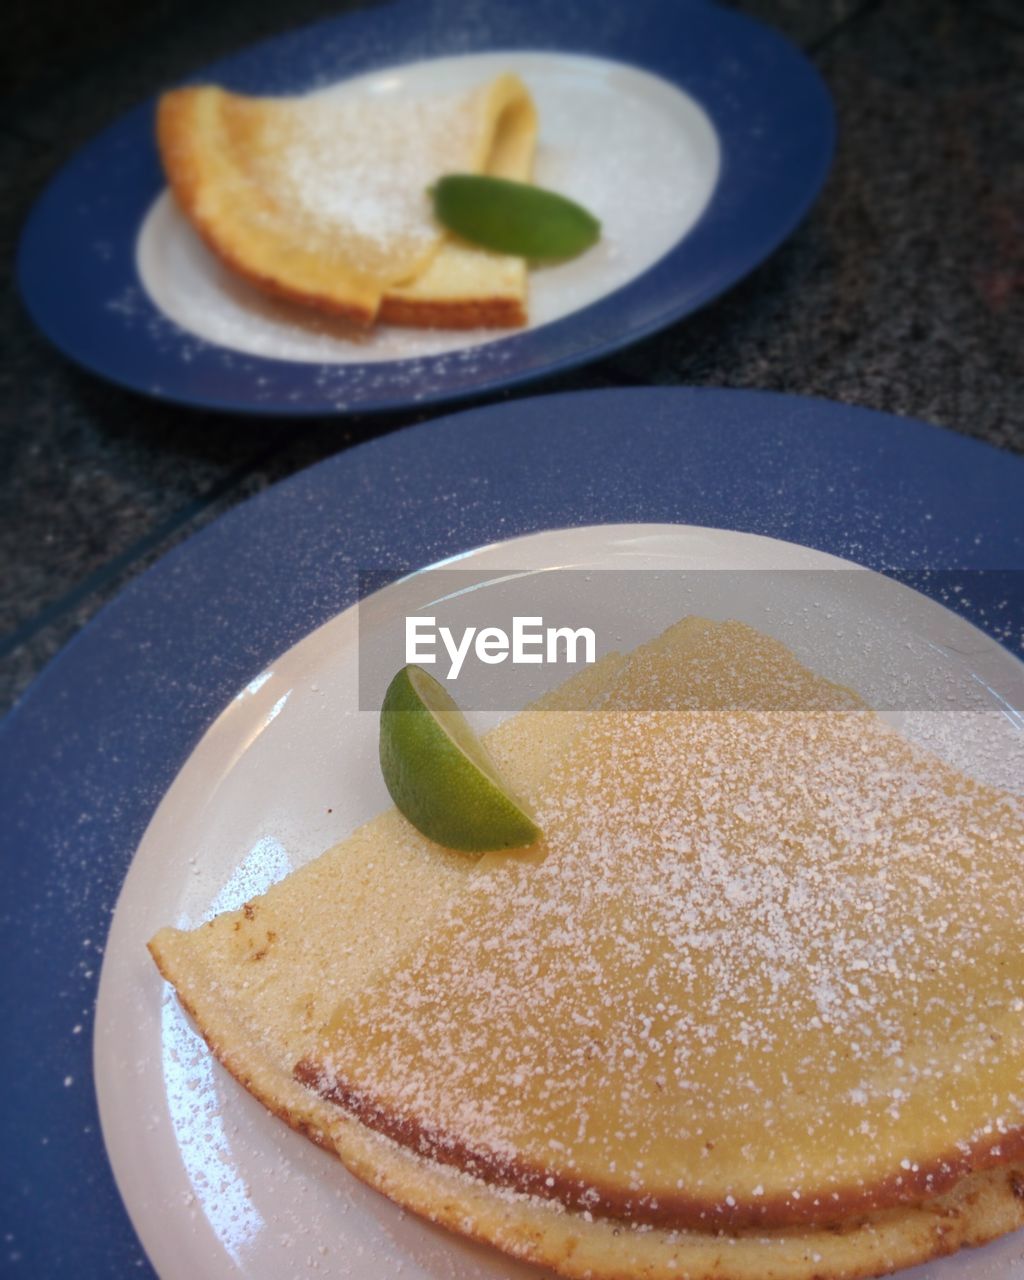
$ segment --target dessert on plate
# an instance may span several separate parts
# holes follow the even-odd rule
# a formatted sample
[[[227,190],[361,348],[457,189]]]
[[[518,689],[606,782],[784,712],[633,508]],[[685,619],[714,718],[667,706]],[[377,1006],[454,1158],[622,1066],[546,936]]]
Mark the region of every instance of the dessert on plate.
[[[988,1239],[1024,1224],[1024,876],[1024,801],[975,781],[904,739],[848,690],[809,672],[784,646],[742,625],[689,618],[629,655],[610,655],[488,735],[488,747],[506,779],[537,817],[543,836],[531,849],[472,857],[434,845],[392,809],[258,898],[191,931],[161,929],[149,948],[218,1058],[263,1103],[393,1200],[451,1229],[572,1277],[801,1280],[878,1275]]]
[[[527,267],[524,258],[480,248],[447,234],[433,216],[429,190],[446,173],[482,174],[526,183],[531,177],[538,117],[527,89],[515,75],[506,74],[474,89],[414,99],[370,92],[357,96],[319,92],[295,97],[252,97],[204,84],[165,92],[158,105],[157,137],[164,170],[178,204],[203,239],[227,265],[263,291],[330,313],[364,328],[378,322],[425,327],[456,328],[520,326],[527,321]]]

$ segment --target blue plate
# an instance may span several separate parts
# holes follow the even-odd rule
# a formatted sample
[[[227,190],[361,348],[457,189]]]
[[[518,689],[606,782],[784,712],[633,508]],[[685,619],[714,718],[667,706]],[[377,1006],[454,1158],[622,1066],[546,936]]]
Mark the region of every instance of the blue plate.
[[[154,102],[146,102],[106,130],[59,173],[36,204],[22,238],[16,274],[36,324],[71,358],[114,382],[163,399],[220,410],[292,415],[384,410],[451,400],[510,386],[605,355],[694,311],[753,269],[792,231],[821,187],[832,156],[835,123],[828,95],[815,69],[783,37],[749,19],[701,0],[634,0],[629,6],[540,5],[528,0],[476,7],[454,0],[393,0],[268,41],[204,69],[197,77],[253,94],[298,92],[331,80],[430,57],[507,49],[536,49],[602,56],[657,73],[698,101],[718,132],[721,165],[714,193],[698,223],[653,267],[622,289],[563,319],[477,348],[472,362],[422,356],[411,379],[399,362],[326,366],[250,356],[198,340],[166,320],[145,294],[136,269],[135,250],[141,223],[164,183],[153,139]]]
[[[16,1256],[26,1277],[144,1275],[141,1251],[118,1196],[100,1138],[91,1074],[92,1015],[104,938],[121,882],[154,809],[204,731],[235,693],[286,649],[356,599],[358,569],[371,565],[421,566],[485,543],[548,528],[607,522],[677,522],[749,531],[809,545],[884,571],[907,570],[996,634],[1024,645],[1024,460],[923,423],[811,399],[721,390],[641,389],[574,393],[478,409],[411,428],[337,455],[244,504],[171,553],[127,588],[54,661],[0,728],[0,801],[6,845],[0,913],[0,1062],[3,1121],[1,1271]],[[1001,607],[973,616],[986,581]]]

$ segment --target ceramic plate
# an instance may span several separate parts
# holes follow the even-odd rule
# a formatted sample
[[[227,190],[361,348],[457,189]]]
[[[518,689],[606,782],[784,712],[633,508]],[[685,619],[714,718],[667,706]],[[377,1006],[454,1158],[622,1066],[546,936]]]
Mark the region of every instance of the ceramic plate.
[[[697,308],[751,270],[794,228],[824,180],[834,143],[832,107],[816,71],[781,36],[746,18],[700,0],[640,0],[631,6],[537,5],[527,0],[478,8],[441,0],[395,0],[267,41],[193,76],[253,94],[300,93],[410,97],[475,85],[506,69],[520,74],[535,96],[542,120],[536,180],[575,197],[600,216],[605,231],[599,245],[575,261],[531,271],[530,327],[522,331],[450,333],[383,328],[358,341],[309,311],[268,299],[226,270],[199,241],[166,192],[152,136],[154,104],[149,101],[116,123],[72,160],[41,197],[23,234],[18,270],[22,292],[37,323],[67,354],[107,378],[158,397],[219,409],[271,414],[318,414],[401,408],[485,392],[579,364],[630,343]]]
[[[237,693],[193,752],[161,804],[132,862],[109,932],[96,1014],[95,1071],[104,1137],[122,1196],[151,1261],[165,1280],[238,1276],[275,1280],[305,1260],[322,1277],[525,1278],[538,1271],[436,1231],[364,1187],[340,1165],[253,1102],[210,1054],[152,965],[145,942],[165,923],[188,929],[255,896],[390,804],[377,761],[378,715],[361,669],[403,616],[431,614],[454,629],[503,613],[583,619],[618,648],[633,648],[685,614],[742,620],[786,642],[813,670],[851,686],[974,777],[1008,786],[1024,780],[1024,665],[957,615],[892,580],[819,552],[750,534],[694,527],[637,524],[557,530],[493,545],[405,579],[333,619],[281,656]],[[1021,1242],[1010,1237],[977,1254],[934,1263],[919,1273],[935,1280],[1004,1275]],[[562,678],[555,667],[502,672],[527,698],[537,693],[537,677]],[[377,684],[378,699],[401,657]]]
[[[255,684],[283,653],[318,664],[317,629],[334,626],[358,596],[361,569],[408,571],[488,545],[543,531],[605,523],[693,525],[782,540],[902,577],[938,598],[1018,655],[1024,648],[1024,460],[923,423],[815,400],[761,393],[651,389],[559,395],[475,410],[401,431],[333,457],[244,504],[172,552],[128,587],[56,659],[0,728],[0,802],[5,892],[0,897],[0,1069],[6,1156],[0,1164],[0,1269],[35,1277],[147,1274],[148,1263],[117,1191],[100,1132],[92,1064],[95,999],[112,914],[130,865],[160,804],[218,717],[228,737],[263,723],[288,686],[297,688],[265,731],[268,746],[317,698],[309,685]],[[169,1179],[197,1177],[178,1144],[160,1044],[133,1039],[97,1045],[98,1053],[125,1063],[124,1090],[157,1089],[155,1110],[128,1117],[142,1159],[128,1176],[136,1195],[162,1196]],[[227,863],[188,863],[194,849],[165,865],[158,900],[132,926],[141,938],[151,923],[209,909],[231,879]],[[279,1127],[269,1130],[282,1186],[293,1186],[294,1160],[359,1205],[352,1221],[394,1226],[390,1205],[357,1189],[335,1163]],[[236,834],[231,866],[239,867],[261,834],[277,834],[289,857],[310,856],[342,832],[333,815],[290,828],[275,812],[265,832]],[[393,1246],[426,1267],[445,1257],[483,1268],[483,1256],[452,1253],[450,1238],[403,1219]],[[163,1208],[176,1236],[209,1241],[211,1269],[227,1256],[200,1200],[172,1200]],[[971,631],[967,647],[952,637],[968,670],[1000,652]],[[181,1068],[208,1090],[222,1087],[207,1057],[198,1054]],[[144,957],[134,955],[143,1003],[154,998],[170,1019]],[[289,1275],[323,1256],[297,1234]],[[262,1122],[257,1105],[236,1090],[232,1106],[249,1109],[242,1141]],[[211,762],[209,785],[216,790],[242,776]],[[155,1062],[155,1079],[134,1069],[135,1050]],[[197,821],[194,796],[178,791],[190,822]],[[238,1239],[250,1231],[243,1210]]]

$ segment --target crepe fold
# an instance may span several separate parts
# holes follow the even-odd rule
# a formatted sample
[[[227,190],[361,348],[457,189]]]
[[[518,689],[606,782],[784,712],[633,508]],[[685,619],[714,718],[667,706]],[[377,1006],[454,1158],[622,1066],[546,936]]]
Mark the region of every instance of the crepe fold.
[[[1019,797],[977,784],[905,741],[844,689],[814,676],[780,645],[740,625],[689,619],[625,658],[615,655],[491,734],[488,745],[512,785],[541,817],[546,839],[535,853],[470,859],[437,848],[392,810],[243,908],[190,931],[161,930],[150,949],[218,1057],[270,1110],[333,1151],[363,1180],[430,1219],[571,1276],[782,1280],[873,1275],[991,1238],[1024,1223],[1023,981],[1019,937],[1024,811]]]
[[[162,95],[157,110],[157,137],[164,170],[179,205],[204,240],[229,267],[262,290],[365,326],[380,321],[428,327],[506,326],[526,323],[526,263],[521,259],[477,248],[448,237],[432,217],[429,187],[447,172],[485,173],[527,182],[531,175],[537,130],[537,114],[527,89],[515,75],[504,75],[471,91],[419,99],[380,93],[339,96],[324,92],[289,98],[248,97],[213,86],[188,86]]]

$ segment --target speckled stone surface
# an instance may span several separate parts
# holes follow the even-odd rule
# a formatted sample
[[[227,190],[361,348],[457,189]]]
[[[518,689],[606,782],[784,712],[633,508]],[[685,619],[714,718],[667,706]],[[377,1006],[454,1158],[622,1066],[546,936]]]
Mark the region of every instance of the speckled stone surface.
[[[835,98],[840,130],[836,161],[821,198],[799,232],[764,266],[717,305],[611,362],[615,370],[643,380],[653,368],[662,382],[711,383],[817,393],[850,403],[920,417],[1016,450],[1024,450],[1024,265],[1021,217],[1024,201],[1019,114],[1024,102],[1024,34],[978,5],[946,5],[924,0],[899,0],[841,26],[815,59]]]
[[[761,387],[820,395],[927,419],[1013,450],[1024,450],[1024,262],[1021,257],[1024,23],[1018,7],[1000,0],[956,4],[949,0],[745,0],[739,7],[783,30],[812,56],[835,96],[841,135],[835,168],[815,209],[782,250],[718,303],[625,353],[530,390],[650,383]],[[4,356],[0,387],[0,560],[5,588],[0,599],[0,707],[6,707],[59,648],[126,582],[179,540],[253,492],[358,440],[419,420],[423,415],[310,423],[238,420],[153,404],[75,370],[34,332],[18,301],[7,292],[0,301],[0,339]],[[3,45],[4,83],[12,86],[0,131],[0,163],[10,179],[0,188],[0,251],[9,263],[23,219],[43,184],[82,143],[126,108],[201,64],[266,34],[355,5],[298,0],[283,11],[269,0],[137,5],[115,0],[77,8],[62,0],[17,7]]]

